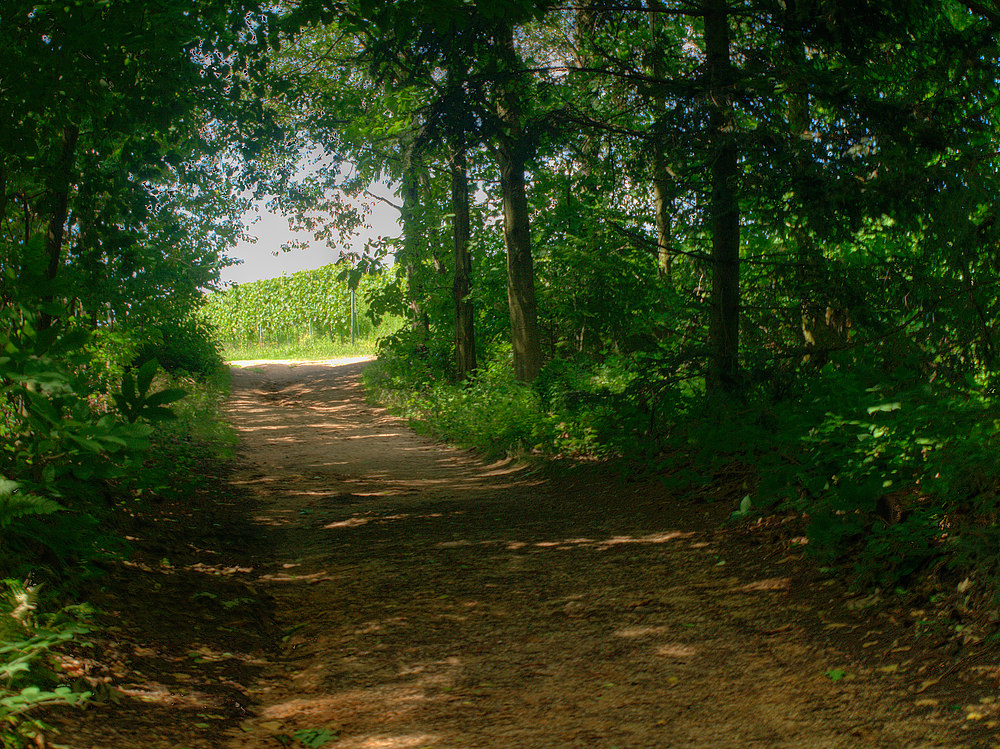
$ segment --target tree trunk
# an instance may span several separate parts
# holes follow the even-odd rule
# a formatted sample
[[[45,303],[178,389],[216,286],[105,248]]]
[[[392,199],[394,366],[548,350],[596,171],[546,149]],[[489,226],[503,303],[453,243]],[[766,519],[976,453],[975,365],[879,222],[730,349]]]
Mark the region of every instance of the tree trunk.
[[[447,243],[442,236],[445,232],[439,228],[432,230],[426,227],[426,233],[424,237],[424,244],[429,251],[429,258],[435,274],[443,276],[447,274],[445,259],[447,252]],[[423,195],[422,199],[418,200],[418,204],[422,206],[433,206],[436,200],[429,170],[422,165],[417,171],[418,182]]]
[[[671,274],[672,253],[671,248],[671,212],[672,203],[670,195],[670,182],[663,155],[659,148],[654,143],[654,151],[652,159],[654,208],[657,248],[657,275],[662,279],[670,280]]]
[[[403,225],[403,244],[401,256],[396,259],[403,263],[405,275],[407,300],[411,313],[411,327],[422,334],[422,338],[426,340],[429,334],[429,322],[427,314],[422,308],[423,290],[419,269],[421,234],[418,218],[420,199],[420,181],[411,147],[407,151],[404,160],[401,191],[402,204],[400,213]]]
[[[734,141],[735,127],[730,100],[733,74],[730,57],[728,9],[725,0],[706,0],[704,8],[704,35],[709,83],[711,178],[710,224],[712,235],[712,267],[713,271],[709,333],[710,357],[707,385],[708,391],[735,392],[739,386],[739,337],[740,267],[739,263],[740,225],[737,146]]]
[[[538,327],[529,217],[525,178],[525,162],[520,103],[515,81],[508,81],[504,87],[498,109],[502,127],[497,149],[504,217],[504,235],[507,253],[508,279],[508,295],[511,323],[511,337],[515,379],[524,382],[533,382],[541,367],[541,351]],[[517,68],[512,26],[502,25],[496,37],[497,46],[508,70],[512,72]]]
[[[466,379],[476,368],[476,359],[474,325],[474,312],[471,297],[471,259],[469,247],[470,237],[470,201],[465,148],[460,146],[454,149],[450,161],[454,248],[454,279],[453,286],[456,371],[459,379]]]
[[[72,173],[75,161],[79,130],[76,125],[70,124],[63,127],[60,157],[53,174],[53,178],[48,188],[50,204],[49,224],[45,242],[46,264],[45,280],[49,282],[49,290],[41,300],[52,303],[54,296],[51,290],[62,262],[62,248],[65,229],[68,216],[69,194]],[[52,319],[48,312],[43,312],[40,319],[40,327],[44,329],[50,327]]]
[[[60,159],[55,168],[53,181],[49,188],[51,207],[48,231],[46,237],[46,253],[47,259],[46,280],[53,281],[57,276],[61,262],[62,246],[66,221],[68,216],[68,202],[71,174],[75,160],[76,146],[80,130],[74,125],[68,125],[63,128]]]
[[[846,343],[850,325],[849,311],[837,302],[830,293],[827,265],[823,253],[806,224],[799,219],[791,228],[790,236],[797,256],[796,277],[800,299],[801,340],[806,353],[802,361],[814,367],[822,367],[828,359],[830,351]],[[791,187],[794,194],[799,195],[803,185],[810,181],[811,156],[809,150],[811,114],[806,90],[801,85],[788,87],[786,100],[789,145],[794,167],[794,175]],[[799,70],[804,70],[808,64],[803,41],[799,30],[806,19],[806,11],[798,6],[796,0],[783,0],[784,22],[782,26],[782,38],[791,80],[799,77]],[[809,196],[800,196],[801,201]]]
[[[669,280],[671,276],[671,232],[672,224],[671,215],[672,201],[670,187],[670,177],[663,149],[657,141],[659,127],[654,127],[654,137],[651,162],[652,172],[653,201],[657,246],[657,274],[659,278]],[[666,11],[660,0],[649,0],[649,28],[652,44],[650,74],[654,81],[660,81],[664,78],[663,49],[660,39],[661,13]],[[666,107],[666,97],[659,92],[650,96],[657,122],[664,115]]]
[[[0,160],[0,236],[3,236],[6,225],[6,217],[8,200],[7,197],[7,180],[6,171],[2,160]]]

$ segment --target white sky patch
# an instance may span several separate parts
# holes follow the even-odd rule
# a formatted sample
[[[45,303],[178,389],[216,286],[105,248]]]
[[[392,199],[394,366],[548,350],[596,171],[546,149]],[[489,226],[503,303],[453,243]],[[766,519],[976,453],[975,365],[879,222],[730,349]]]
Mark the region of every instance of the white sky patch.
[[[283,215],[266,209],[267,197],[258,204],[257,210],[247,212],[243,218],[248,234],[257,238],[255,243],[241,241],[229,253],[230,257],[242,260],[242,264],[222,269],[222,283],[226,285],[288,275],[297,271],[314,269],[335,262],[342,251],[361,252],[368,240],[380,237],[397,237],[401,233],[398,211],[383,201],[371,199],[372,210],[367,222],[369,227],[354,236],[347,246],[331,247],[325,241],[315,241],[309,232],[295,232],[290,229],[288,219]],[[384,185],[374,182],[368,190],[398,204],[398,198]],[[305,248],[285,252],[281,250],[282,245],[299,239],[307,244]]]

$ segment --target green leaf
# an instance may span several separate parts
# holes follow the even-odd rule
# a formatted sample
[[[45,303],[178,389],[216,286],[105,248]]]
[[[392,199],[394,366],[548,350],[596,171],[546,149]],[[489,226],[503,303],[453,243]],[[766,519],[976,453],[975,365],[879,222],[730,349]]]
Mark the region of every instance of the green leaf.
[[[337,736],[337,732],[322,727],[322,729],[305,729],[299,730],[294,733],[295,740],[301,745],[310,749],[319,749],[334,740]]]
[[[62,419],[60,413],[50,400],[43,395],[29,390],[26,393],[32,412],[36,414],[52,425],[59,425]]]
[[[150,359],[141,366],[137,372],[137,387],[139,396],[145,396],[148,391],[159,368],[159,362],[155,359]]]
[[[72,434],[66,434],[67,438],[87,451],[96,454],[104,453],[104,448],[97,442],[91,439]]]
[[[181,400],[189,395],[186,390],[179,388],[167,389],[152,394],[146,399],[145,404],[148,407],[160,406]]]
[[[137,396],[134,378],[130,371],[123,374],[120,393],[125,404],[128,405],[135,401]],[[116,394],[116,404],[120,402]]]
[[[64,509],[60,504],[51,499],[20,491],[20,485],[16,482],[0,477],[0,529],[8,527],[16,520],[31,515],[48,515]]]
[[[176,414],[170,409],[163,407],[157,407],[153,408],[147,408],[142,411],[141,416],[151,422],[160,422],[173,420],[177,418]]]
[[[868,414],[873,414],[877,412],[889,412],[901,409],[901,402],[888,402],[886,403],[878,404],[867,409]]]

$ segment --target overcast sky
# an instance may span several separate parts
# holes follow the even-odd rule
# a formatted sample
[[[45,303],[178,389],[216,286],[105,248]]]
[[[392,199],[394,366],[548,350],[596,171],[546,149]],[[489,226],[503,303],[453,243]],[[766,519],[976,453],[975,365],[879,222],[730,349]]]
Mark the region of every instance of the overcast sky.
[[[250,212],[243,217],[250,234],[257,237],[256,243],[241,242],[229,253],[230,257],[241,259],[242,264],[222,269],[222,284],[242,283],[294,273],[298,271],[317,268],[336,261],[339,256],[340,249],[361,250],[367,239],[380,236],[398,236],[401,231],[398,222],[399,212],[385,203],[378,201],[374,205],[370,220],[372,230],[356,237],[348,248],[331,248],[324,242],[314,242],[309,232],[297,235],[289,229],[288,220],[280,215],[269,212],[261,205],[261,212]],[[309,249],[284,252],[280,250],[283,243],[296,238],[310,241]],[[370,188],[392,201],[398,201],[387,187],[374,185]]]

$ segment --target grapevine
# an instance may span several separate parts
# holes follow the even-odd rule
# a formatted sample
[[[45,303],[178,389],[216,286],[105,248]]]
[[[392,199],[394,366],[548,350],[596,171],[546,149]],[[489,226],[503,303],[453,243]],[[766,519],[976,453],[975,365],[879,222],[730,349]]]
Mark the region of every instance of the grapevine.
[[[222,342],[243,345],[288,342],[306,337],[324,337],[342,342],[350,339],[351,294],[348,282],[339,278],[344,266],[331,264],[314,270],[301,271],[294,274],[236,285],[207,297],[204,310],[209,320],[215,327]],[[368,314],[370,297],[393,281],[391,270],[362,276],[356,291],[356,332],[363,337],[372,330],[373,324]]]

